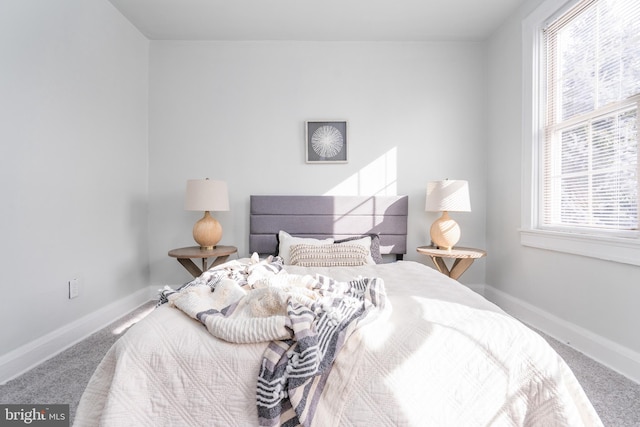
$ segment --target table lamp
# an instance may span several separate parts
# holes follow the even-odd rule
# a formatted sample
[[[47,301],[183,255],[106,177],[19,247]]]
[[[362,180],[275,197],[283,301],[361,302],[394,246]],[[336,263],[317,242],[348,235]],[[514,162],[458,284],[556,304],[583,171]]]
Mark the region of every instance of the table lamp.
[[[193,238],[199,245],[201,250],[212,250],[220,240],[222,236],[222,228],[219,222],[210,215],[210,211],[229,211],[228,191],[226,182],[206,179],[196,180],[188,180],[186,190],[185,209],[192,211],[204,211],[204,216],[193,226]]]
[[[461,233],[459,225],[448,214],[449,211],[467,212],[471,211],[468,184],[466,180],[445,180],[429,182],[427,186],[425,210],[429,212],[442,212],[442,216],[433,223],[430,229],[431,242],[440,248],[450,251],[459,240]]]

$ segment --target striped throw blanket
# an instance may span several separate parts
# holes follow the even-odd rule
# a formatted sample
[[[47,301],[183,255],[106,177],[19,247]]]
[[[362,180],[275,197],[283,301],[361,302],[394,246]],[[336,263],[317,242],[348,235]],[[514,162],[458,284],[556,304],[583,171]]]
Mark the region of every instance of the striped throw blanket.
[[[257,381],[257,406],[260,426],[311,426],[315,411],[334,360],[346,340],[356,329],[390,309],[382,280],[378,278],[359,278],[344,283],[325,276],[314,277],[288,274],[278,258],[259,261],[255,256],[246,263],[236,261],[222,265],[190,284],[176,291],[165,289],[163,296],[168,302],[204,324],[212,335],[233,343],[268,342]]]

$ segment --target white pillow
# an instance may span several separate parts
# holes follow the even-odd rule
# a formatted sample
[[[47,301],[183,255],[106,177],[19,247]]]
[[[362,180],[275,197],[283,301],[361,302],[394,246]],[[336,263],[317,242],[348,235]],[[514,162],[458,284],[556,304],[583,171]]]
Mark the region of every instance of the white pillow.
[[[296,237],[292,236],[286,232],[281,230],[279,233],[279,246],[278,255],[282,258],[285,265],[290,265],[290,249],[292,245],[299,244],[317,245],[330,244],[334,244],[334,238],[329,238],[321,240],[312,238],[304,238]]]

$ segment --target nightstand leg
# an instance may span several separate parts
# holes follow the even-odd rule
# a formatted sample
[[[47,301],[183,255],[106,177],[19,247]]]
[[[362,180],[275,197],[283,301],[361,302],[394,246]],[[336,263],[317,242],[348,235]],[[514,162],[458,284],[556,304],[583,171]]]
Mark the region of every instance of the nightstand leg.
[[[456,280],[465,272],[474,261],[474,258],[464,258],[460,259],[456,259],[454,263],[450,272],[449,277],[450,277]]]
[[[199,277],[202,273],[202,272],[192,260],[188,258],[177,258],[178,261],[182,264],[184,268],[188,270],[192,275],[195,278]]]
[[[450,276],[450,274],[449,270],[444,261],[442,257],[431,256],[431,258],[435,266],[437,267],[438,271],[448,276]]]

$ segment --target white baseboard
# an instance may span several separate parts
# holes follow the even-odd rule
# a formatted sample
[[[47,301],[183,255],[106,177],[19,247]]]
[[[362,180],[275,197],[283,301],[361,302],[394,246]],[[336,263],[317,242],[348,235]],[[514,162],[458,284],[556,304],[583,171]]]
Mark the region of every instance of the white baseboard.
[[[137,308],[153,299],[153,291],[148,287],[140,290],[129,296],[114,302],[90,314],[68,324],[14,350],[0,357],[0,384],[4,384],[8,381],[20,375],[63,351]]]
[[[558,317],[535,306],[488,285],[484,285],[481,291],[476,285],[473,290],[484,295],[487,299],[496,304],[508,313],[525,323],[533,327],[581,352],[596,361],[621,374],[635,382],[640,384],[640,353],[634,351],[608,339]]]

